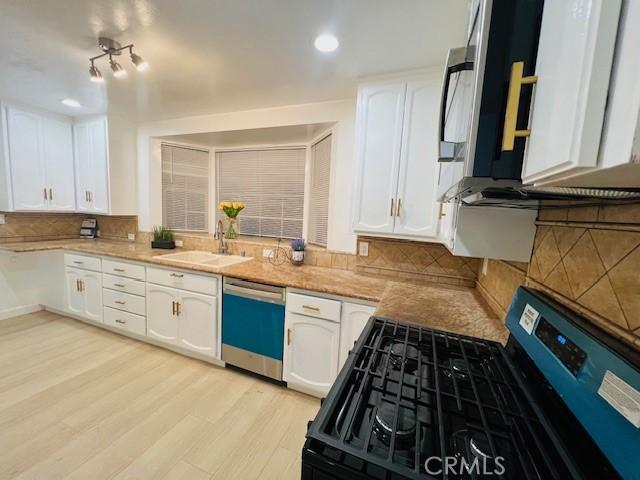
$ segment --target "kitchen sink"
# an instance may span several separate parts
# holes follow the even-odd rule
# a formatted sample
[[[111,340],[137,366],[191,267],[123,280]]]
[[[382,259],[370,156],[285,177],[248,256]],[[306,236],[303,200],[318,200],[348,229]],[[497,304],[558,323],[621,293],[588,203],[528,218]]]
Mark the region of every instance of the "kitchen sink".
[[[176,262],[195,265],[200,265],[218,267],[224,267],[247,261],[252,259],[252,257],[248,257],[233,255],[227,255],[217,254],[206,251],[186,251],[184,252],[174,253],[154,256],[153,258],[156,259],[170,260]]]

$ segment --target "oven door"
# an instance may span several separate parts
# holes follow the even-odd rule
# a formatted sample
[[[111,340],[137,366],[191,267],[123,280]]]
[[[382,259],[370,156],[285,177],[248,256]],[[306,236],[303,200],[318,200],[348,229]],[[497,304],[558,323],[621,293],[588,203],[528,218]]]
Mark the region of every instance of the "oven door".
[[[482,64],[486,41],[482,42],[482,35],[488,33],[491,14],[492,0],[475,0],[472,6],[467,42],[464,46],[451,49],[448,54],[442,89],[439,124],[439,159],[440,165],[438,197],[442,197],[464,177],[473,175],[473,157],[472,153],[478,114],[474,115],[474,110],[478,108],[482,85]]]

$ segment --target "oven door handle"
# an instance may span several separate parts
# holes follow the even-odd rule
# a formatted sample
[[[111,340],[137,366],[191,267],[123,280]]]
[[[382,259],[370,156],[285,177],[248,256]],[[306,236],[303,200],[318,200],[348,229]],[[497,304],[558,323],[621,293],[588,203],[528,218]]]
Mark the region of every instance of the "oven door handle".
[[[439,133],[439,153],[438,162],[450,162],[459,161],[456,154],[459,152],[460,143],[445,141],[445,127],[447,111],[447,103],[449,92],[450,79],[453,74],[464,71],[471,71],[474,69],[475,45],[468,46],[450,49],[447,56],[446,68],[444,74],[440,110]]]

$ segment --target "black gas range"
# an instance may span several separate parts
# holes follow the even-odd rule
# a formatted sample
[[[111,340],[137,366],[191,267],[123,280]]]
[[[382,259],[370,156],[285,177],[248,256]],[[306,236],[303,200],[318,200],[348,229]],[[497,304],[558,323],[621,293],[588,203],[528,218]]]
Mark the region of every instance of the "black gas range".
[[[507,324],[512,332],[506,348],[498,343],[375,317],[371,318],[315,418],[310,424],[302,455],[302,480],[349,479],[461,479],[490,478],[513,479],[621,479],[619,472],[633,471],[639,461],[640,431],[599,396],[585,390],[580,407],[569,405],[554,370],[559,365],[559,381],[574,382],[582,375],[594,376],[592,366],[585,366],[592,357],[603,361],[601,352],[582,341],[568,312],[554,309],[550,300],[521,287],[512,308]],[[629,441],[629,459],[614,458],[602,449],[612,434]],[[630,371],[616,372],[637,389],[640,385],[640,360],[630,352]],[[584,417],[603,415],[598,421],[609,421],[613,432],[594,432]],[[530,332],[525,332],[521,322],[530,318],[529,308],[538,313]],[[565,329],[562,322],[551,323],[552,313],[572,325]],[[531,338],[536,339],[532,347],[527,345]]]

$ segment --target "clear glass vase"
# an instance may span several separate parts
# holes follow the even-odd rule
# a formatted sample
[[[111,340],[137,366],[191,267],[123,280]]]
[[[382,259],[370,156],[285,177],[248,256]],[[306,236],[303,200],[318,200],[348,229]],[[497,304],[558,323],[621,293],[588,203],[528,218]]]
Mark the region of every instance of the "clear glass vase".
[[[238,237],[239,233],[239,229],[237,221],[237,220],[238,219],[229,217],[228,219],[228,223],[226,231],[224,235],[226,239],[235,239]]]

